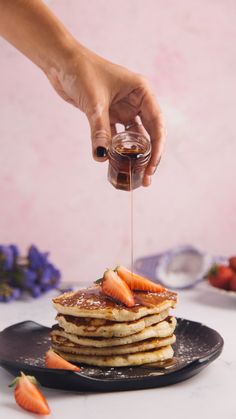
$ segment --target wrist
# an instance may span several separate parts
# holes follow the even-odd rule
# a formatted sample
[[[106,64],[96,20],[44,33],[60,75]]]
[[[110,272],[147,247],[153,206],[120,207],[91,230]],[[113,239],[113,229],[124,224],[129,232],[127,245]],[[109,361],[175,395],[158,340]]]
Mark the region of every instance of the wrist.
[[[76,53],[80,47],[75,39],[71,35],[67,33],[59,37],[53,45],[51,45],[49,49],[45,52],[44,56],[39,64],[42,70],[47,74],[51,71],[52,67],[53,68],[58,71],[65,71],[70,65],[74,61]]]

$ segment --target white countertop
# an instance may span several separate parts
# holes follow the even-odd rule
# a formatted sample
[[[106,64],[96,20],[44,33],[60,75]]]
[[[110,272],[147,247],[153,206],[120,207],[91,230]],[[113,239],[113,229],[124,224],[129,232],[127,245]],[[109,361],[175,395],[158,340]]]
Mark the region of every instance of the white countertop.
[[[188,418],[195,419],[214,418],[232,419],[236,417],[236,336],[235,332],[236,314],[236,300],[208,291],[205,285],[200,285],[195,290],[180,292],[179,297],[179,304],[174,313],[178,316],[201,322],[217,330],[224,337],[225,345],[221,356],[201,372],[188,380],[171,386],[153,389],[112,393],[86,394],[41,388],[50,406],[52,413],[50,417],[58,419],[62,418],[101,419],[108,418],[117,419],[130,417],[137,419],[145,417],[184,419]],[[6,304],[0,303],[0,329],[24,320],[33,320],[50,327],[54,322],[55,313],[51,305],[50,300],[53,295],[53,292],[37,300],[31,300],[27,302],[15,302]],[[12,379],[11,375],[0,367],[0,408],[1,418],[16,419],[24,418],[33,416],[19,408],[15,403],[12,390],[8,386]]]

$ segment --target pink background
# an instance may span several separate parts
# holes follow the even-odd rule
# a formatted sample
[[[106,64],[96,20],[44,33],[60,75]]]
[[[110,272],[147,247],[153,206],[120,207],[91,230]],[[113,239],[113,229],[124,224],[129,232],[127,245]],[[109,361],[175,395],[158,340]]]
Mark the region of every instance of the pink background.
[[[235,174],[236,158],[235,123],[236,25],[236,4],[234,0],[173,1],[169,0],[78,0],[56,0],[46,2],[81,42],[105,57],[147,76],[151,82],[162,108],[168,128],[168,142],[162,162],[150,188],[137,190],[134,197],[135,219],[135,257],[151,254],[181,243],[191,243],[213,254],[229,255],[236,252],[236,215]],[[129,193],[115,191],[106,179],[108,165],[96,163],[91,158],[89,127],[84,115],[57,96],[40,70],[2,39],[0,45],[1,74],[0,83],[0,243],[17,242],[23,250],[31,243],[35,243],[42,249],[51,251],[52,259],[63,271],[64,279],[70,281],[91,281],[101,276],[105,268],[119,263],[130,265]]]

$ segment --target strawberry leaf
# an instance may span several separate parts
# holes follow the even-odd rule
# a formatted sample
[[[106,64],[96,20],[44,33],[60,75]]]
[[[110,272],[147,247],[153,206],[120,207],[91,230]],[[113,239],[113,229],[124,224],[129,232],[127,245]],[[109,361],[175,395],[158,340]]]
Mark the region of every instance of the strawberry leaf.
[[[103,278],[100,278],[95,281],[93,282],[96,284],[101,284],[103,280]]]
[[[208,278],[210,276],[216,276],[218,272],[218,265],[216,264],[214,264],[207,273],[204,278]]]
[[[18,382],[20,378],[21,377],[15,377],[15,378],[8,386],[9,388],[14,387],[17,383],[18,385]]]
[[[26,376],[30,382],[36,386],[39,386],[40,384],[34,376],[32,376],[26,375]],[[9,388],[13,387],[18,384],[19,381],[21,377],[19,376],[17,376],[8,386]],[[21,376],[25,376],[24,375],[21,371]]]

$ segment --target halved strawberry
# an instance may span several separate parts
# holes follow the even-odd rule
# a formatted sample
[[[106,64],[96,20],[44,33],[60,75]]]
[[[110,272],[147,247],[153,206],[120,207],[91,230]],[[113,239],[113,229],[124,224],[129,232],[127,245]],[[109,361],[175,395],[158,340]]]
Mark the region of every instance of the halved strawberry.
[[[122,266],[116,266],[116,271],[121,278],[125,281],[131,290],[149,291],[152,292],[157,293],[162,292],[166,290],[162,285],[154,283],[148,279],[137,274],[133,273],[126,268]]]
[[[10,385],[9,387],[16,385],[14,392],[15,399],[18,405],[24,409],[31,412],[43,415],[47,415],[51,413],[47,402],[45,398],[36,386],[37,382],[36,377],[27,376],[21,371],[21,376],[16,378]]]
[[[72,364],[64,359],[51,349],[50,349],[46,352],[45,359],[45,366],[48,368],[61,369],[77,371],[80,371],[80,367],[77,366]]]
[[[102,289],[105,294],[110,297],[121,302],[128,307],[133,307],[135,304],[134,298],[132,293],[130,289],[126,283],[119,277],[117,273],[110,269],[108,269],[104,274],[102,281]]]

